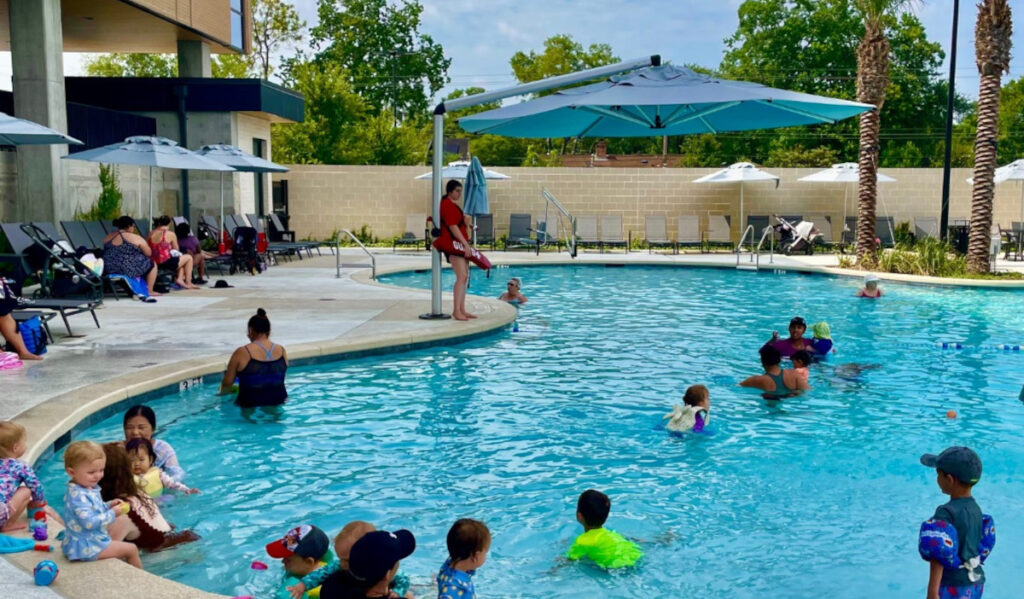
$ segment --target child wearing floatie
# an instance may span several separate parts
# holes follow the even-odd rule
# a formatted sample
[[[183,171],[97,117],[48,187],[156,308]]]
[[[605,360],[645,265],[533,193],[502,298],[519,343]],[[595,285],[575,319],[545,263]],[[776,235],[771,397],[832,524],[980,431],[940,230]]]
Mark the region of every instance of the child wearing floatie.
[[[125,444],[125,449],[131,461],[132,470],[139,488],[152,498],[157,499],[162,495],[165,489],[175,490],[187,494],[198,494],[200,490],[191,488],[173,478],[155,465],[156,454],[152,444],[147,438],[138,437],[128,440]]]
[[[608,569],[631,567],[644,555],[639,546],[628,540],[620,534],[603,527],[610,512],[611,502],[607,495],[591,488],[580,495],[577,505],[577,520],[584,528],[584,532],[575,539],[567,554],[568,559],[573,560],[587,558],[600,567]]]
[[[64,460],[66,472],[70,476],[64,503],[64,514],[67,521],[61,548],[68,561],[91,561],[114,558],[121,559],[138,568],[142,568],[138,546],[124,540],[131,524],[127,516],[130,506],[125,500],[117,499],[106,502],[102,499],[99,484],[104,475],[106,457],[102,446],[90,441],[79,441],[70,444],[65,451]]]
[[[334,542],[334,556],[324,564],[307,573],[292,586],[288,586],[286,594],[280,595],[281,599],[293,598],[298,599],[304,597],[307,589],[321,589],[320,598],[325,599],[332,599],[346,596],[346,593],[360,589],[362,583],[353,577],[349,570],[349,557],[353,546],[366,535],[377,530],[375,526],[368,522],[358,520],[347,523],[336,536]],[[398,571],[389,583],[389,588],[397,595],[412,599],[414,594],[410,591],[411,581],[407,575]]]
[[[316,526],[304,525],[289,530],[283,537],[266,545],[266,551],[272,558],[281,559],[285,574],[274,598],[280,599],[290,599],[294,596],[287,590],[298,583],[307,575],[336,561],[330,547],[330,542],[326,534]],[[304,591],[295,596],[305,599],[317,599],[320,595],[320,586],[318,584],[308,591]]]
[[[819,359],[824,357],[830,353],[835,353],[830,332],[830,325],[823,321],[812,325],[812,331],[813,337],[810,343],[815,357]]]
[[[16,522],[20,515],[28,509],[31,520],[45,522],[48,517],[63,525],[63,522],[56,512],[47,506],[42,485],[32,468],[20,460],[26,450],[27,436],[25,428],[17,423],[9,421],[0,421],[0,530],[7,531],[25,528],[27,526]]]
[[[672,412],[665,415],[663,419],[667,419],[666,429],[671,432],[679,433],[692,431],[698,433],[704,431],[709,417],[710,401],[708,389],[703,385],[695,385],[688,387],[684,395],[682,404],[674,406]]]
[[[985,579],[982,565],[989,555],[995,543],[995,528],[991,516],[984,515],[972,495],[972,487],[980,480],[982,465],[979,456],[968,447],[950,447],[938,454],[925,454],[919,459],[923,465],[936,469],[937,483],[942,492],[950,496],[950,501],[938,507],[932,517],[921,525],[919,537],[919,552],[922,558],[930,563],[930,573],[926,599],[978,599],[982,597]]]

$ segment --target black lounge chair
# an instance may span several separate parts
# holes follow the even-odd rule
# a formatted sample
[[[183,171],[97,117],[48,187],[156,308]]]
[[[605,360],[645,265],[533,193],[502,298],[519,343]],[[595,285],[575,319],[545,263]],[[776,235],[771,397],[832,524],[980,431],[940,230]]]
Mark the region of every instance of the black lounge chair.
[[[476,233],[475,244],[478,247],[490,245],[491,249],[495,250],[496,241],[494,231],[494,222],[492,214],[484,214],[475,216]]]
[[[61,221],[61,225],[68,241],[74,249],[84,248],[88,250],[93,250],[97,249],[94,245],[91,237],[88,233],[83,222],[77,221]]]
[[[663,215],[645,215],[645,243],[648,248],[649,253],[653,253],[653,249],[667,247],[672,248],[673,253],[677,253],[676,243],[669,239],[667,231],[667,218]]]
[[[431,246],[430,233],[427,223],[427,214],[415,213],[413,214],[407,214],[405,229],[401,236],[395,238],[393,242],[393,253],[397,251],[397,247],[402,246],[421,246],[428,252]]]
[[[539,244],[537,239],[532,236],[532,216],[529,214],[518,213],[516,214],[510,214],[509,227],[509,231],[505,246],[506,251],[510,249],[524,247],[535,249],[539,254]]]

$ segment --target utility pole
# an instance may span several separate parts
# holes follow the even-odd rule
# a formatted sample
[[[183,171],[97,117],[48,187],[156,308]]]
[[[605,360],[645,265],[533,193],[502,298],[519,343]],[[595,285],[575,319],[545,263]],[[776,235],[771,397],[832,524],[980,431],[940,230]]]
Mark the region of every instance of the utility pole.
[[[957,46],[959,0],[954,0],[953,12],[951,48],[946,121],[942,195],[940,217],[940,238],[949,242],[948,221],[951,165],[952,135],[955,95],[955,77]]]

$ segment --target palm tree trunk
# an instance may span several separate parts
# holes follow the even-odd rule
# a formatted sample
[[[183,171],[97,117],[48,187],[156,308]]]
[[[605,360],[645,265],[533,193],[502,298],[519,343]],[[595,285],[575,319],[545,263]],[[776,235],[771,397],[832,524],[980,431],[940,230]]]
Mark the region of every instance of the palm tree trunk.
[[[880,129],[879,111],[875,109],[861,114],[860,121],[859,182],[858,187],[858,214],[856,230],[856,252],[859,265],[871,266],[875,258],[877,175],[878,141]]]
[[[975,161],[973,177],[972,204],[967,261],[969,272],[985,273],[990,271],[990,239],[995,188],[994,173],[997,163],[997,146],[1001,77],[997,75],[982,75],[979,90],[977,135],[975,145]]]

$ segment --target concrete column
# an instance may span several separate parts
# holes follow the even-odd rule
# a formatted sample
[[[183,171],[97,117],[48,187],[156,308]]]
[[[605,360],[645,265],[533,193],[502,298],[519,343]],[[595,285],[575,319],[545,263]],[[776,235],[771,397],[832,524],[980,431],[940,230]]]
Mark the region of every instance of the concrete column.
[[[190,40],[179,40],[177,44],[178,50],[178,77],[208,78],[212,76],[211,66],[210,45],[206,41]]]
[[[61,0],[10,0],[8,4],[11,42],[15,116],[39,123],[61,132],[67,133],[67,118],[62,53]],[[60,157],[67,154],[67,145],[22,146],[17,149],[17,187],[16,216],[21,221],[55,221],[72,217],[76,209],[68,192],[65,164]]]

